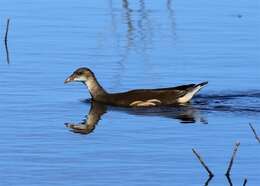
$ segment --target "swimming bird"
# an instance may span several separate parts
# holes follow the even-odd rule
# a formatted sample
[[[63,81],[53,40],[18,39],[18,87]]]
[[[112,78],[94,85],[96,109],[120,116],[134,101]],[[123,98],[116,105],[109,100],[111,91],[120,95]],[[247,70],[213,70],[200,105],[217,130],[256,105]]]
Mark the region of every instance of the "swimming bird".
[[[94,73],[88,68],[82,67],[73,72],[65,81],[64,83],[75,82],[81,82],[86,85],[89,91],[93,101],[96,101],[104,104],[116,106],[127,107],[142,107],[165,106],[183,104],[188,103],[196,93],[209,82],[204,82],[197,84],[191,84],[178,86],[174,87],[153,89],[139,89],[131,90],[126,92],[114,93],[108,93],[99,83],[96,78]]]

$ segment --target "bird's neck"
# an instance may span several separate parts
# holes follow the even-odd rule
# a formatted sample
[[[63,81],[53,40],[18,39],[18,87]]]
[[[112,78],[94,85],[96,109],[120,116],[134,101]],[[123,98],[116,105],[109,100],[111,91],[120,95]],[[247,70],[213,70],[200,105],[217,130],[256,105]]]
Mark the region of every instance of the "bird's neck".
[[[106,96],[107,94],[107,93],[103,88],[98,82],[96,78],[94,77],[96,76],[91,76],[93,77],[89,77],[87,81],[86,81],[83,83],[87,86],[92,97],[92,98],[97,100],[99,97]]]

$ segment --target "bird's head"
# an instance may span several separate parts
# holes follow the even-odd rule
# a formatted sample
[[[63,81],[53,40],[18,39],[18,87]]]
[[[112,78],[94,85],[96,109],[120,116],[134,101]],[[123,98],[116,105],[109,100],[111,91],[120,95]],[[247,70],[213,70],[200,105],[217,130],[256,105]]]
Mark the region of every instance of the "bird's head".
[[[64,82],[64,83],[75,82],[87,82],[90,77],[94,77],[94,73],[89,69],[84,67],[80,68],[79,68],[70,75]]]

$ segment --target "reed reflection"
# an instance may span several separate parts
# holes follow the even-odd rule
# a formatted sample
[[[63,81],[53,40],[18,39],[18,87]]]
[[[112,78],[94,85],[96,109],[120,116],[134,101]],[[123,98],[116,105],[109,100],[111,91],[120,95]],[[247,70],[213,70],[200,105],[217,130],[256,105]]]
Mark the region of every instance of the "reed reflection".
[[[103,104],[93,101],[92,100],[90,109],[86,119],[82,122],[80,123],[66,123],[65,126],[75,133],[86,134],[88,134],[94,131],[96,126],[101,118],[107,111],[112,110],[110,111],[124,112],[131,115],[152,116],[162,117],[174,119],[179,120],[181,124],[196,123],[202,123],[206,124],[207,123],[206,119],[204,119],[199,110],[198,110],[194,108],[190,105],[174,107],[165,107],[143,108],[133,108],[109,107]]]
[[[144,0],[139,0],[139,5],[140,7],[138,11],[140,16],[140,17],[137,23],[138,27],[138,34],[140,38],[140,43],[142,46],[143,52],[147,49],[152,42],[153,28],[151,22],[149,18],[149,10],[146,9],[146,5]]]
[[[213,178],[213,176],[209,176],[204,184],[204,186],[208,186],[210,182]]]
[[[232,180],[230,176],[228,175],[226,175],[226,176],[229,186],[233,186]]]
[[[175,39],[176,35],[176,31],[175,33],[176,29],[175,16],[175,15],[174,11],[172,7],[173,7],[172,4],[172,0],[167,0],[166,7],[167,7],[168,15],[170,22],[171,27],[172,39]]]
[[[98,123],[102,116],[106,111],[107,109],[106,105],[96,102],[91,102],[91,106],[88,114],[86,119],[84,119],[84,121],[78,124],[70,123],[65,123],[65,126],[69,128],[75,133],[88,134],[94,131],[95,127]]]
[[[132,46],[133,38],[133,32],[134,28],[132,18],[131,12],[133,11],[129,8],[129,5],[128,0],[122,0],[123,4],[123,6],[125,14],[125,21],[127,25],[127,35],[126,33],[127,41],[127,48],[130,48]]]
[[[161,3],[166,4],[165,12],[167,10],[168,14],[164,19],[161,15],[157,15],[160,11],[153,10],[148,7],[145,0],[134,1],[122,0],[123,14],[123,19],[124,25],[122,25],[122,29],[126,27],[126,32],[124,35],[125,38],[120,38],[120,41],[123,41],[123,46],[125,49],[122,54],[122,58],[121,61],[124,62],[128,59],[130,51],[132,50],[140,54],[144,61],[149,61],[149,49],[151,49],[154,41],[156,41],[156,37],[161,38],[162,34],[165,35],[168,33],[172,33],[171,39],[176,39],[175,26],[175,18],[171,0],[167,0]],[[165,23],[165,18],[169,24],[163,31],[160,27],[164,21]],[[113,17],[110,19],[112,20],[115,18]],[[110,15],[115,15],[114,13]],[[155,18],[159,18],[158,20]]]

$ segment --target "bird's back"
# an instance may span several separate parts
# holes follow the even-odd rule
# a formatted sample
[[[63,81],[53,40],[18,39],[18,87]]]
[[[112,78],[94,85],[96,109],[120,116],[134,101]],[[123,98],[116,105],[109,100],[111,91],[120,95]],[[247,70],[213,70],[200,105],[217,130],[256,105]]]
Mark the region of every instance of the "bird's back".
[[[112,104],[122,106],[132,106],[130,105],[136,102],[136,103],[140,101],[142,102],[146,102],[150,100],[155,103],[157,104],[164,105],[169,105],[176,104],[179,97],[180,97],[186,94],[188,90],[195,86],[195,84],[189,84],[191,85],[186,85],[175,87],[164,88],[154,89],[137,89],[125,92],[109,94],[107,100],[109,102]]]

